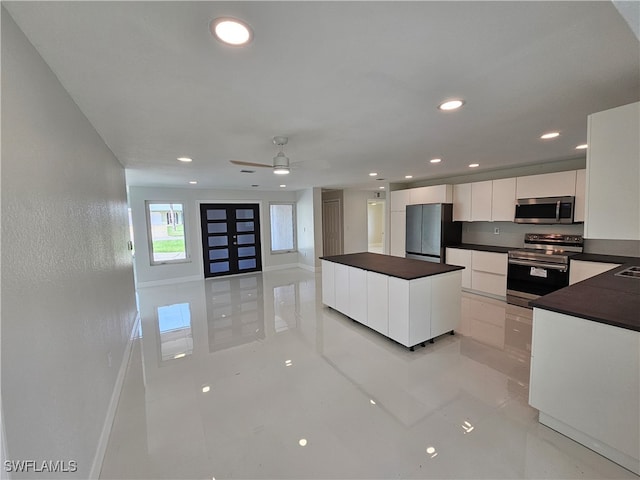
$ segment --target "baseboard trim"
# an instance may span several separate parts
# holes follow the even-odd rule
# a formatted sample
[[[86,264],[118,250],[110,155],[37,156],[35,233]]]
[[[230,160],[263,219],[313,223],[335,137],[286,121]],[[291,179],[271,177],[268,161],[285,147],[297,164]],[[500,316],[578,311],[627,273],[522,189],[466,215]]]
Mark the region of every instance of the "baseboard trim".
[[[136,285],[137,288],[144,288],[151,287],[160,286],[178,283],[184,283],[194,281],[198,281],[203,280],[203,277],[198,275],[192,275],[194,276],[183,277],[169,278],[161,280],[150,281],[142,282],[138,282]]]
[[[133,343],[140,326],[140,316],[138,311],[136,316],[123,356],[118,373],[107,411],[107,412],[92,465],[89,477],[91,479],[99,479],[108,443],[124,381],[132,350]]]
[[[312,266],[299,263],[298,263],[297,267],[311,272],[315,273],[320,270],[319,269],[319,268]]]
[[[293,264],[288,264],[276,265],[265,267],[263,267],[263,271],[266,272],[281,270],[296,268],[298,268],[299,264],[295,263]]]

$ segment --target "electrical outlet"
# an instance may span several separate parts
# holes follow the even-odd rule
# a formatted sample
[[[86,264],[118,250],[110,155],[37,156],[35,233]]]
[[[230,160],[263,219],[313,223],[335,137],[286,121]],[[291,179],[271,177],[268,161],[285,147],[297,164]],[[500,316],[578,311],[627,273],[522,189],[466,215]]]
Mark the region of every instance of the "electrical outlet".
[[[499,227],[494,227],[494,234],[497,235],[501,232],[500,231]]]

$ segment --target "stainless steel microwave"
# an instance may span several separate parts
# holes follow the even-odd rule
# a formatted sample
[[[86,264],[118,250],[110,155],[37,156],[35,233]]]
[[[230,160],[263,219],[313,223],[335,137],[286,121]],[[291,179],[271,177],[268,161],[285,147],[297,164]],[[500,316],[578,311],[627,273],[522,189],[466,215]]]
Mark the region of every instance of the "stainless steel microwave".
[[[533,198],[518,199],[516,203],[514,223],[541,224],[570,224],[574,223],[574,215],[575,197],[571,196],[564,196],[562,197],[555,197]]]

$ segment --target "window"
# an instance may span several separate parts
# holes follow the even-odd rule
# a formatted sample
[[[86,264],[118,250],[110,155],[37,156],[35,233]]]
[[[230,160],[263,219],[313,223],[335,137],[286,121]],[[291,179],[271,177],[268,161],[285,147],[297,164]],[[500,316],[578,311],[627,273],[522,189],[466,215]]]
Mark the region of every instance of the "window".
[[[271,253],[283,253],[296,251],[295,222],[295,205],[292,203],[271,203],[270,208],[271,242]]]
[[[188,257],[186,247],[184,223],[184,208],[182,203],[173,203],[147,202],[147,215],[150,249],[151,265],[171,263],[179,263],[188,261]]]

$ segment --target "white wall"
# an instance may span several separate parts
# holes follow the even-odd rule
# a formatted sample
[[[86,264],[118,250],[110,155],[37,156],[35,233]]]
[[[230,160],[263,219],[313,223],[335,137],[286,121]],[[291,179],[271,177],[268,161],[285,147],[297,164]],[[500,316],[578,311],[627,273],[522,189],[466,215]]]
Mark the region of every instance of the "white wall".
[[[237,190],[184,188],[148,187],[129,187],[129,204],[131,209],[135,244],[135,256],[136,274],[138,285],[148,285],[174,280],[192,280],[204,278],[201,231],[199,210],[202,203],[256,203],[260,205],[261,240],[262,248],[262,263],[263,271],[298,264],[298,253],[270,254],[270,243],[269,202],[274,201],[296,202],[296,192],[235,191]],[[145,214],[145,204],[146,200],[183,202],[185,210],[185,230],[189,262],[163,265],[151,265]]]
[[[136,314],[131,256],[126,247],[129,239],[124,170],[42,59],[4,9],[2,13],[2,273],[2,405],[8,460],[76,460],[78,469],[75,478],[88,478],[100,450],[103,429]],[[47,478],[67,477],[71,474],[48,474]]]
[[[301,267],[314,271],[320,266],[320,262],[319,258],[322,254],[322,218],[321,191],[320,187],[302,190],[297,192],[297,228],[298,262]]]
[[[344,205],[343,210],[344,214],[343,218],[344,252],[346,254],[350,253],[365,252],[368,250],[368,244],[367,207],[367,200],[373,196],[373,192],[359,190],[345,189],[343,192],[343,199]]]

